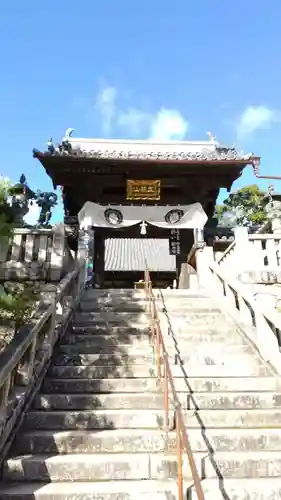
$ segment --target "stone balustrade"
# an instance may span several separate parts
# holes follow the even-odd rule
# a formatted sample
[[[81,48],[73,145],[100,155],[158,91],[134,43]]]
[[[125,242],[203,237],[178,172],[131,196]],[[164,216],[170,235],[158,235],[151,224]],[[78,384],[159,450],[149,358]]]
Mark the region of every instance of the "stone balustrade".
[[[216,258],[218,264],[233,276],[238,277],[243,283],[259,283],[264,284],[281,283],[281,235],[273,234],[248,234],[247,228],[240,227],[235,229],[235,240],[218,259]]]
[[[85,259],[81,259],[76,265],[59,283],[50,285],[44,294],[37,310],[30,324],[23,327],[16,335],[0,356],[0,468],[1,466],[1,457],[5,456],[8,448],[29,406],[36,391],[39,387],[48,368],[55,344],[65,333],[73,311],[79,301],[85,282]]]
[[[40,281],[55,282],[59,281],[68,270],[73,262],[73,256],[67,245],[66,241],[64,225],[60,224],[51,229],[33,229],[19,228],[14,230],[12,238],[8,241],[1,241],[0,246],[0,280],[8,281],[35,280]]]
[[[281,315],[273,307],[269,307],[265,301],[263,304],[257,301],[247,285],[236,279],[225,269],[214,261],[213,250],[211,247],[206,247],[196,251],[196,258],[199,271],[199,282],[203,287],[207,288],[212,296],[218,303],[221,308],[236,321],[238,327],[252,342],[258,350],[263,359],[272,365],[279,375],[281,374]]]

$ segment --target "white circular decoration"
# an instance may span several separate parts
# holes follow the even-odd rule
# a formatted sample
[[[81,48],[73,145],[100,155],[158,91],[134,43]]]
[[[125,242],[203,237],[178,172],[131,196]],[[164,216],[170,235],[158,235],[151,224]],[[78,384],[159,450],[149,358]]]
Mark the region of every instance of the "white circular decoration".
[[[123,216],[120,210],[110,208],[105,210],[104,215],[107,222],[112,225],[117,225],[121,224],[123,220]]]
[[[165,216],[165,221],[169,224],[177,224],[181,219],[184,215],[184,211],[180,209],[172,209],[174,210],[170,210]]]

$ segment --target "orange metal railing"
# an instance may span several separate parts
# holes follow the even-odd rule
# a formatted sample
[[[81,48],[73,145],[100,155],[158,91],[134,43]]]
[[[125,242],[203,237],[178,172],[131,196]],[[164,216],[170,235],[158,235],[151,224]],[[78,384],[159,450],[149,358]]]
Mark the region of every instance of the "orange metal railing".
[[[195,489],[197,494],[198,500],[204,500],[204,494],[199,473],[196,467],[195,461],[184,420],[181,404],[176,390],[175,383],[169,361],[169,359],[160,325],[158,311],[152,287],[149,270],[146,268],[144,277],[146,298],[148,303],[148,309],[151,316],[151,331],[152,337],[155,347],[156,356],[157,374],[158,379],[163,383],[163,392],[165,417],[164,421],[165,427],[165,431],[169,432],[170,428],[169,423],[169,397],[171,392],[175,415],[175,425],[177,444],[178,468],[178,500],[184,500],[183,471],[183,457],[184,449],[187,455]]]

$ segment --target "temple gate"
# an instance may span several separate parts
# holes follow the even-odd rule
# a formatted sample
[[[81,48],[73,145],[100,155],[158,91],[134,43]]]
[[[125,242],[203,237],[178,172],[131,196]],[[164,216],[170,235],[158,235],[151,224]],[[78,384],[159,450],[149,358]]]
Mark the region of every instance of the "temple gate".
[[[96,208],[88,226],[94,227],[94,272],[96,282],[100,288],[104,286],[106,264],[105,259],[105,240],[114,238],[124,239],[163,239],[169,242],[167,247],[175,260],[175,275],[181,288],[187,287],[187,257],[194,242],[194,231],[198,239],[204,241],[203,227],[208,228],[212,220],[216,201],[220,188],[231,189],[232,184],[241,174],[246,165],[256,165],[260,159],[252,154],[247,155],[241,154],[233,147],[221,146],[211,134],[209,141],[161,142],[72,138],[73,129],[68,129],[62,142],[56,148],[50,140],[47,153],[34,150],[34,157],[39,160],[52,180],[55,187],[62,186],[65,217],[64,221],[68,232],[68,241],[73,250],[77,248],[79,222],[86,224],[85,206]],[[200,220],[196,226],[198,215]]]

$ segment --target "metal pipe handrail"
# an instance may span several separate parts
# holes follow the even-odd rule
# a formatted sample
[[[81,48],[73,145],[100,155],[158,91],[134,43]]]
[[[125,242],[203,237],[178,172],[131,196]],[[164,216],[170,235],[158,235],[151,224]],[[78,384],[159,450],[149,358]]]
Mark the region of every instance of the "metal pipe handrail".
[[[164,383],[164,395],[165,427],[166,432],[170,431],[169,424],[169,385],[171,390],[175,416],[176,435],[178,460],[178,500],[182,500],[185,498],[183,490],[183,447],[187,455],[192,476],[198,500],[203,500],[205,499],[200,476],[197,469],[184,420],[181,404],[177,392],[169,361],[168,355],[160,325],[159,317],[154,294],[153,293],[149,270],[147,268],[144,274],[145,290],[146,298],[148,302],[148,310],[151,315],[151,332],[156,352],[157,377]]]

